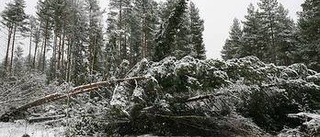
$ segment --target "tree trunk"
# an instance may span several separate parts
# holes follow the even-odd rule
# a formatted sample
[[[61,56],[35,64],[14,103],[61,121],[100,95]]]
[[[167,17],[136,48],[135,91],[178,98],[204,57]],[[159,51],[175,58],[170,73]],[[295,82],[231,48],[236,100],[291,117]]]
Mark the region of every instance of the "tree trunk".
[[[121,58],[121,54],[122,40],[122,0],[120,0],[119,5],[119,28],[120,32],[119,39],[119,58]]]
[[[28,60],[30,64],[27,65],[31,65],[32,64],[31,59],[32,61],[31,57],[31,53],[32,43],[32,39],[33,31],[31,27],[30,37],[29,48],[29,55]],[[29,66],[30,68],[31,70],[31,66]]]
[[[12,73],[13,63],[13,57],[15,45],[16,31],[17,25],[14,25],[13,35],[13,39],[12,43],[11,52],[10,65],[9,69],[10,75]]]
[[[43,53],[42,57],[43,55],[42,59],[43,57],[42,63],[43,67],[42,65],[42,72],[44,72],[45,71],[46,57],[47,44],[48,36],[47,37],[48,33],[48,29],[50,29],[48,27],[49,23],[48,25],[49,21],[47,20],[46,19],[45,31],[44,44],[43,49]]]
[[[8,63],[9,61],[9,56],[10,46],[11,38],[13,29],[14,28],[10,27],[8,29],[8,36],[7,47],[5,59],[5,70],[8,71],[9,71],[9,67],[8,69],[9,65]]]
[[[143,53],[144,51],[143,58],[146,58],[147,54],[148,56],[147,49],[147,28],[146,19],[146,15],[144,15],[143,22],[144,25],[142,26],[144,26],[143,29],[144,30],[143,33],[144,34],[143,39],[143,48],[144,50]]]
[[[33,61],[33,66],[32,64],[33,68],[36,68],[36,59],[38,47],[39,42],[38,41],[35,43],[35,47]]]
[[[72,62],[71,64],[72,59],[71,61],[72,56],[71,51],[72,53],[72,48],[70,39],[69,37],[68,44],[68,50],[67,59],[68,57],[67,66],[67,76],[66,74],[67,77],[66,78],[67,82],[71,82],[71,78],[70,80],[71,76],[71,68]]]
[[[59,38],[58,51],[57,67],[57,78],[60,79],[61,69],[61,60],[62,48],[61,49],[62,42],[62,34],[60,30],[59,34]]]
[[[57,53],[59,49],[58,48],[57,42],[58,40],[58,34],[56,29],[54,32],[54,39],[53,48],[52,63],[52,70],[50,70],[50,72],[52,75],[52,80],[55,80],[57,76],[56,77],[57,71],[57,55],[58,55]]]
[[[42,64],[43,60],[42,62],[44,48],[45,43],[43,42],[42,42],[40,51],[38,52],[40,52],[38,62],[38,70],[41,71],[42,69]]]
[[[65,46],[65,31],[63,31],[63,32],[62,36],[63,34],[62,39],[61,52],[62,52],[61,55],[61,62],[60,73],[64,76],[65,75],[64,62],[64,56],[65,52],[64,54]],[[61,79],[64,79],[62,76]]]

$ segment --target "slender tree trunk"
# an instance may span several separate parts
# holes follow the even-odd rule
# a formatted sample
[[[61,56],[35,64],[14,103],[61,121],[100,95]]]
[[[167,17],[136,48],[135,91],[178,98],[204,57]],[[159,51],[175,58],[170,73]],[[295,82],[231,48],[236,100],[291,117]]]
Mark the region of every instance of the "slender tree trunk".
[[[68,57],[67,65],[68,63],[67,68],[67,78],[66,78],[68,82],[71,82],[71,78],[70,80],[71,76],[71,68],[72,62],[71,64],[72,59],[71,61],[72,56],[71,52],[72,50],[72,46],[71,45],[72,43],[69,38],[68,43],[68,55],[67,59]]]
[[[60,69],[61,71],[61,51],[62,53],[61,49],[62,50],[61,46],[62,42],[62,35],[60,30],[59,34],[59,38],[58,51],[57,67],[58,72],[57,70],[58,74],[57,72],[57,77],[59,80],[60,73],[61,75]]]
[[[13,38],[11,50],[11,52],[10,65],[9,69],[10,75],[12,73],[13,63],[13,57],[15,45],[16,31],[17,26],[15,23],[13,33]]]
[[[119,28],[120,32],[119,39],[119,56],[121,59],[121,54],[122,40],[122,0],[120,0],[119,11]]]
[[[61,59],[61,68],[59,69],[61,69],[60,73],[61,71],[64,76],[66,71],[63,69],[65,68],[64,63],[64,56],[65,52],[64,54],[65,46],[65,31],[63,31],[62,43],[61,47],[62,51],[60,52],[62,52]]]
[[[31,28],[30,36],[29,49],[29,55],[28,60],[30,64],[28,65],[31,65],[32,64],[31,59],[32,61],[31,57],[31,53],[32,43],[32,39],[33,31]],[[32,67],[30,66],[29,66],[30,68]]]
[[[5,70],[8,71],[9,71],[9,67],[8,69],[9,65],[8,63],[9,61],[9,56],[10,46],[11,38],[13,29],[14,28],[10,27],[8,29],[8,36],[7,47],[5,59]]]
[[[46,26],[45,31],[44,43],[43,52],[43,58],[42,62],[43,60],[42,65],[43,65],[42,68],[43,73],[45,71],[46,57],[47,44],[48,36],[47,37],[48,33],[48,29],[50,29],[48,27],[49,23],[48,25],[49,22],[47,18],[46,23],[45,28]]]
[[[36,68],[36,59],[38,47],[39,42],[36,42],[35,45],[34,55],[33,60],[33,68]]]
[[[44,48],[45,43],[43,41],[41,47],[41,48],[39,52],[40,54],[39,53],[38,66],[38,67],[39,72],[42,68],[42,66],[41,66],[43,61],[42,60]]]
[[[143,50],[144,54],[143,52],[143,58],[146,58],[147,54],[148,56],[147,49],[147,27],[146,20],[146,16],[144,13],[143,22],[143,36],[144,34],[143,39]]]
[[[55,79],[57,78],[56,74],[57,76],[57,63],[58,49],[59,51],[57,42],[58,40],[58,34],[56,28],[54,31],[54,37],[53,48],[52,63],[52,69],[51,71],[53,72],[51,72],[53,76],[52,75],[52,79],[56,80]]]

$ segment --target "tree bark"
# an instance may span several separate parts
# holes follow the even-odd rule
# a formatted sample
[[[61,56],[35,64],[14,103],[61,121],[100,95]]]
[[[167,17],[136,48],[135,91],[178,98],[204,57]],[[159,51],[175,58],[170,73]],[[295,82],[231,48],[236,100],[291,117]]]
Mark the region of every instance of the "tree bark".
[[[38,41],[35,43],[35,47],[33,61],[33,68],[36,68],[36,59],[38,47],[39,42]]]
[[[9,65],[8,63],[9,61],[9,54],[10,48],[11,38],[13,29],[14,28],[10,27],[8,29],[8,36],[7,47],[5,59],[5,70],[8,71],[9,71],[9,67],[8,69]]]
[[[32,29],[34,28],[31,28],[30,32],[30,36],[29,49],[29,55],[28,60],[30,64],[27,65],[30,65],[32,64],[31,59],[31,52],[32,44],[32,40],[33,30]],[[28,67],[32,68],[30,66]]]
[[[13,33],[13,38],[11,50],[11,52],[10,65],[9,69],[10,75],[12,73],[13,63],[13,57],[15,45],[16,31],[17,26],[15,23]]]
[[[48,33],[48,29],[50,29],[48,27],[49,23],[48,19],[46,20],[45,31],[44,41],[43,54],[42,66],[43,64],[42,69],[43,73],[45,71],[46,57],[47,44],[48,36],[47,37]]]

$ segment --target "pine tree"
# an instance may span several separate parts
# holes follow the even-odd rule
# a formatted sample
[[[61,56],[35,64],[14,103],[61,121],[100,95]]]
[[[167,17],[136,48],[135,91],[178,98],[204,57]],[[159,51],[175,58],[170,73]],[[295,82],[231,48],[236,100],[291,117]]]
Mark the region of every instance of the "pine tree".
[[[7,48],[5,60],[5,64],[6,70],[10,72],[11,74],[13,62],[13,58],[16,40],[16,35],[17,31],[23,32],[25,29],[26,22],[27,16],[24,11],[25,7],[25,1],[23,0],[15,0],[7,4],[5,9],[2,13],[1,15],[3,19],[2,23],[8,28],[8,35]],[[11,52],[11,56],[9,59],[9,49],[11,48]],[[10,46],[10,42],[11,44],[12,43],[11,47]],[[12,38],[12,42],[11,41],[11,37]]]
[[[178,0],[180,1],[176,4],[172,14],[170,15],[168,19],[165,23],[160,26],[163,26],[159,29],[161,29],[156,40],[157,44],[157,45],[155,48],[155,52],[153,58],[154,61],[159,61],[168,56],[172,56],[172,54],[174,51],[174,47],[171,47],[174,45],[175,39],[176,36],[180,25],[182,24],[183,20],[183,15],[186,11],[187,5],[186,0]]]
[[[231,27],[231,29],[229,33],[229,37],[226,41],[222,51],[222,58],[225,60],[236,58],[240,58],[242,56],[238,53],[242,53],[240,52],[239,52],[241,47],[243,43],[242,42],[242,37],[243,33],[241,28],[239,20],[236,18],[235,18]]]
[[[193,55],[195,58],[202,59],[206,59],[206,55],[205,46],[203,40],[204,22],[200,17],[199,10],[194,4],[193,2],[190,2],[190,12],[189,10],[190,17],[191,27],[190,25],[191,33],[191,41],[192,49]]]
[[[299,49],[299,53],[302,58],[302,62],[303,61],[310,67],[315,70],[320,71],[320,9],[320,1],[316,0],[306,0],[302,5],[303,10],[299,14],[298,26],[299,42],[300,46]]]
[[[39,0],[37,6],[37,11],[36,13],[40,22],[40,27],[42,39],[42,45],[40,51],[41,58],[40,56],[38,63],[39,61],[38,69],[44,72],[46,67],[46,63],[47,51],[50,44],[50,36],[52,35],[51,32],[53,26],[52,22],[54,22],[52,17],[53,13],[52,14],[52,9],[50,8],[51,0],[43,0],[45,1]]]

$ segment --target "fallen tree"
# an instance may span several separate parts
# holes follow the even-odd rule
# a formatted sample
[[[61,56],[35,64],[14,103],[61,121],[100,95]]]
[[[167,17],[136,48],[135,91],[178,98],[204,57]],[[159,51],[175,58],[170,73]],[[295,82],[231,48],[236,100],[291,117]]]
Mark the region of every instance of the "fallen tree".
[[[52,102],[63,99],[67,99],[67,98],[75,96],[81,94],[85,93],[89,93],[103,87],[111,85],[111,84],[120,82],[134,80],[138,80],[145,79],[145,77],[133,77],[131,78],[119,79],[104,81],[83,85],[76,87],[71,90],[66,93],[68,94],[63,94],[57,93],[45,96],[46,97],[41,98],[29,103],[23,105],[16,108],[11,108],[10,111],[9,111],[4,114],[0,116],[0,121],[3,122],[8,122],[15,119],[24,117],[24,113],[22,112],[26,111],[31,108],[42,105],[47,103]]]

